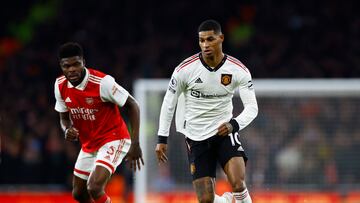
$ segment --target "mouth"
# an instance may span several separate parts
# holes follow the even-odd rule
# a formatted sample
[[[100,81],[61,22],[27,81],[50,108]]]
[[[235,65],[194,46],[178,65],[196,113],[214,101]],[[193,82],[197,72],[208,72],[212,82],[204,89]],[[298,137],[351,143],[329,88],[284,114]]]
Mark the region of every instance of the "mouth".
[[[204,54],[208,55],[212,53],[212,51],[210,50],[204,50]]]
[[[69,76],[67,77],[69,81],[72,81],[73,82],[78,80],[79,78],[79,76],[75,74],[71,75],[67,75]]]

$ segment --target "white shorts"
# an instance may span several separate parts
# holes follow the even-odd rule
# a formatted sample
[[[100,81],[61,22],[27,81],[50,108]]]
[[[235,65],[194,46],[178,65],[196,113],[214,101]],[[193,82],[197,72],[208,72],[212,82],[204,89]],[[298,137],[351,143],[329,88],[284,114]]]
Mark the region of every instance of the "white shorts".
[[[94,169],[97,165],[101,166],[105,168],[112,174],[114,173],[118,165],[120,164],[127,153],[130,147],[131,141],[130,139],[123,139],[119,140],[112,141],[107,143],[101,147],[97,151],[90,153],[84,152],[82,149],[79,153],[75,166],[74,171],[74,175],[82,179],[87,180]]]

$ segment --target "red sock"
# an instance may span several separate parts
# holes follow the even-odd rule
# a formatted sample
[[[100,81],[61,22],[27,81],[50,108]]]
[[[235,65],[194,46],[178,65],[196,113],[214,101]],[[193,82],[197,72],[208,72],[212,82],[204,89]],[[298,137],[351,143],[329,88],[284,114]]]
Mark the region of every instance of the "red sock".
[[[101,197],[95,200],[94,203],[111,203],[110,197],[109,197],[104,193]]]

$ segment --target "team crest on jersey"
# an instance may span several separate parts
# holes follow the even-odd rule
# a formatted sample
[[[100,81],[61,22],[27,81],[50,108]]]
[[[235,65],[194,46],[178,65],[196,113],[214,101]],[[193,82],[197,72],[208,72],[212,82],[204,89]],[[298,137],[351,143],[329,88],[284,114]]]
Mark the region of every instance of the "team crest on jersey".
[[[94,103],[94,99],[90,97],[86,97],[88,98],[85,98],[85,102],[90,105],[92,105]]]
[[[225,85],[226,86],[230,84],[232,80],[232,74],[221,74],[221,84]]]

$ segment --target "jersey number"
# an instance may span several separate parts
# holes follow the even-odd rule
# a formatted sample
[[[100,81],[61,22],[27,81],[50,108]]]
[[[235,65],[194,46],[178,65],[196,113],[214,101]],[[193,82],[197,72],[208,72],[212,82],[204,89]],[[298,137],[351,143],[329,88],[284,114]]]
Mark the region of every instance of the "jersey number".
[[[111,146],[107,152],[107,154],[112,155],[114,154],[115,150],[114,151],[114,146]]]
[[[239,139],[239,135],[236,131],[236,133],[232,134],[234,133],[231,133],[228,135],[230,138],[232,146],[235,146],[237,143],[239,146],[238,151],[242,151],[241,141],[240,143]]]

